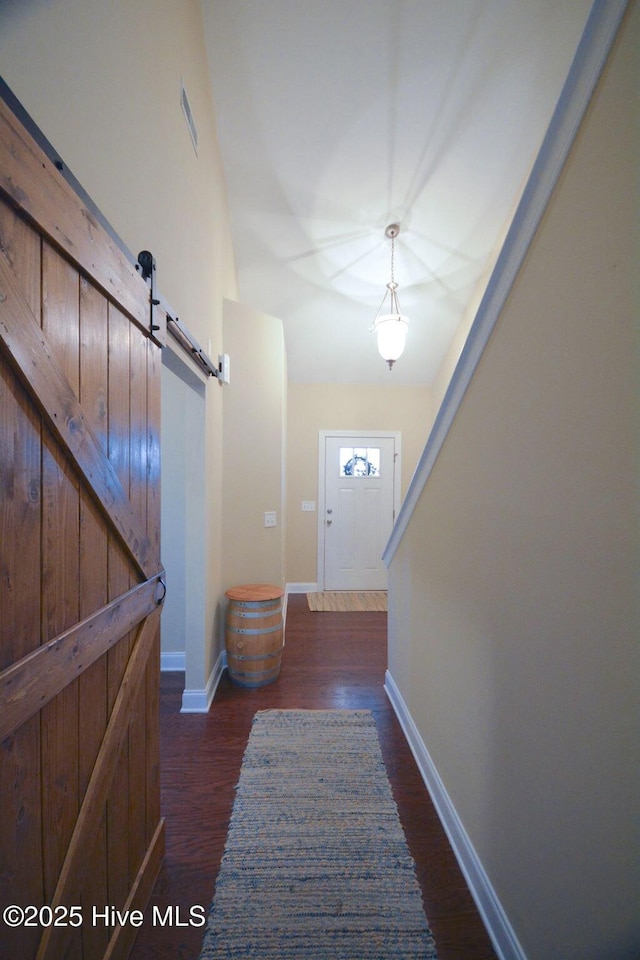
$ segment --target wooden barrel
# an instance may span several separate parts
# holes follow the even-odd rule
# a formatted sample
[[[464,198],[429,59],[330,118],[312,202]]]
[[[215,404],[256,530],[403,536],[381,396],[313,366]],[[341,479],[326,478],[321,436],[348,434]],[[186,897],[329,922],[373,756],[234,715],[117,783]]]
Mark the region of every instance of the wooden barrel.
[[[229,674],[234,681],[242,686],[256,688],[272,682],[279,676],[283,643],[282,588],[266,584],[250,584],[230,588],[225,595],[229,602],[227,610],[225,641]]]

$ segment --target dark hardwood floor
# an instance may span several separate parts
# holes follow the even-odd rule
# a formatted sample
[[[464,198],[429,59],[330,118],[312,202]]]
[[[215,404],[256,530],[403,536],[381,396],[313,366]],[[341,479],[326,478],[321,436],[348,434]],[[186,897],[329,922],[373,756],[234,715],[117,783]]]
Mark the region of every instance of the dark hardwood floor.
[[[162,801],[167,830],[166,858],[130,960],[197,960],[204,932],[202,927],[152,925],[153,907],[179,906],[181,922],[187,920],[191,906],[210,907],[242,760],[254,712],[270,708],[365,708],[373,711],[389,777],[422,890],[425,909],[436,940],[440,960],[495,960],[496,956],[383,687],[386,664],[386,613],[310,613],[304,596],[290,596],[282,668],[277,682],[253,691],[233,685],[225,671],[208,715],[180,714],[184,674],[162,674],[161,713]]]

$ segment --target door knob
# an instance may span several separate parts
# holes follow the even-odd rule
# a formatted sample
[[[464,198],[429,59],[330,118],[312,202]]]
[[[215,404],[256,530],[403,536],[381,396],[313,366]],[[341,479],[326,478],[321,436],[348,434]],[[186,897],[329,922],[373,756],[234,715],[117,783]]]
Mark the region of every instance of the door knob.
[[[332,520],[330,519],[329,518],[326,522],[327,526],[330,526],[332,524]]]

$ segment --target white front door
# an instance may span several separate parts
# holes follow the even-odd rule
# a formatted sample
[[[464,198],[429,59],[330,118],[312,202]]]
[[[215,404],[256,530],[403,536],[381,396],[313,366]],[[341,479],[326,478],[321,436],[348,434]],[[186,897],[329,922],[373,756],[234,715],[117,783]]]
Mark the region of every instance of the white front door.
[[[392,530],[396,503],[399,492],[396,479],[399,451],[399,435],[371,433],[367,435],[321,431],[321,463],[322,477],[319,520],[319,558],[323,575],[322,588],[326,590],[384,590],[387,586],[387,571],[382,559],[382,554]]]

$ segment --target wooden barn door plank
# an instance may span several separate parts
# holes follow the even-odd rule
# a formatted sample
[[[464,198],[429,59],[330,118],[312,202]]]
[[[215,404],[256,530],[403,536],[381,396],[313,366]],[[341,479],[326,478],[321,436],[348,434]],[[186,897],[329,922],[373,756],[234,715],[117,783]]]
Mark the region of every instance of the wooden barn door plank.
[[[156,553],[160,555],[160,441],[161,405],[161,352],[157,349],[149,349],[148,354],[149,373],[147,379],[148,441],[147,461],[149,466],[150,483],[147,488],[147,534]],[[157,728],[160,710],[160,687],[158,681],[160,674],[160,626],[158,622],[158,638],[150,656],[147,672],[147,705],[145,739],[147,745],[146,790],[147,814],[147,843],[152,843],[156,825],[161,818],[160,743]]]
[[[80,540],[80,486],[78,477],[52,433],[46,428],[43,432],[42,470],[43,526],[42,562],[42,636],[45,641],[58,635],[79,621]],[[43,860],[46,902],[50,902],[74,829],[79,807],[79,730],[78,681],[74,680],[66,685],[41,711],[42,771]],[[50,354],[76,396],[79,390],[79,274],[48,245],[44,245],[42,259],[42,335],[47,338]],[[81,959],[81,935],[77,929],[72,932],[68,960]]]
[[[108,447],[108,302],[85,277],[80,278],[80,387],[79,400],[88,424],[106,457]],[[83,488],[80,503],[80,617],[86,618],[105,606],[108,600],[108,530],[103,517],[93,498]],[[79,772],[80,796],[84,798],[108,722],[107,699],[107,658],[102,654],[79,678],[79,708],[83,723],[80,741]],[[108,843],[105,810],[96,819],[93,844],[88,847],[92,865],[81,890],[80,901],[84,917],[91,916],[92,905],[108,903]],[[102,926],[84,922],[81,931],[84,958],[102,956],[108,944],[108,931]]]
[[[5,360],[0,354],[0,520],[2,531],[11,531],[0,543],[0,669],[31,652],[40,642],[40,541],[41,485],[40,481],[41,439],[40,421]],[[43,904],[40,750],[40,721],[37,715],[9,737],[0,737],[0,858],[0,898],[2,903]],[[41,299],[40,274],[40,238],[9,210],[0,203],[0,232],[3,256],[13,262],[16,280],[30,308],[38,313]],[[39,934],[37,929],[22,930],[4,927],[2,935],[8,957],[19,957],[24,950],[33,955]],[[25,555],[31,559],[28,565],[19,562]]]
[[[129,496],[131,451],[130,424],[131,341],[133,330],[127,317],[111,303],[109,309],[109,458],[125,491]],[[110,855],[108,867],[109,903],[119,907],[125,904],[129,891],[129,876],[128,855],[129,833],[128,807],[129,803],[128,756],[128,742],[124,742],[119,758],[107,804],[107,825]],[[131,571],[121,544],[116,537],[110,535],[109,550],[109,597],[116,597],[129,589],[131,582]],[[133,636],[129,634],[108,654],[108,707],[111,712],[126,668]]]
[[[129,499],[136,514],[144,518],[145,534],[147,525],[147,354],[150,343],[132,330],[131,345],[130,411],[131,450]],[[129,736],[129,845],[128,849],[130,882],[134,878],[146,852],[147,841],[146,832],[146,684],[140,684],[132,708]]]
[[[21,389],[16,387],[12,372],[0,353],[1,372],[0,393],[0,514],[2,530],[12,532],[0,542],[0,606],[2,613],[0,624],[0,669],[28,653],[40,643],[40,521],[41,499],[40,468],[40,421]],[[41,249],[40,238],[4,205],[0,203],[0,218],[1,256],[11,265],[17,285],[29,309],[39,317],[41,299],[40,264]],[[32,559],[28,565],[17,562],[26,553]]]
[[[85,418],[77,398],[77,392],[57,360],[54,351],[54,345],[49,343],[46,330],[42,331],[4,260],[0,257],[0,339],[55,435],[62,443],[122,538],[131,556],[144,576],[149,577],[159,569],[159,560],[151,553],[148,539],[131,507],[110,461],[104,454]],[[58,339],[65,334],[56,334]]]

